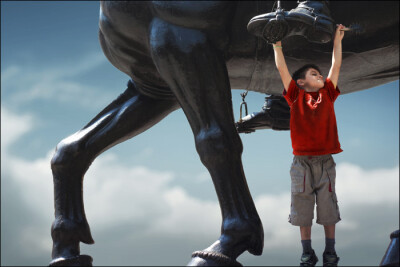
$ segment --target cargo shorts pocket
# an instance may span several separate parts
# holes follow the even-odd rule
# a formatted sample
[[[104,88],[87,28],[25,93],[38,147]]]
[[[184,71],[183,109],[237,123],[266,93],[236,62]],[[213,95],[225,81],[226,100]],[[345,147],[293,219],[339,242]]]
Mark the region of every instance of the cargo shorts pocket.
[[[304,170],[300,170],[296,168],[292,168],[290,172],[291,176],[291,192],[294,193],[300,193],[304,192],[305,188],[305,172]]]
[[[338,220],[341,220],[340,213],[339,209],[338,202],[337,198],[336,193],[333,193],[332,198],[334,204],[334,208],[335,207],[337,212]]]
[[[336,177],[336,173],[335,166],[332,166],[334,167],[327,170],[326,171],[329,181],[329,192],[335,192]]]

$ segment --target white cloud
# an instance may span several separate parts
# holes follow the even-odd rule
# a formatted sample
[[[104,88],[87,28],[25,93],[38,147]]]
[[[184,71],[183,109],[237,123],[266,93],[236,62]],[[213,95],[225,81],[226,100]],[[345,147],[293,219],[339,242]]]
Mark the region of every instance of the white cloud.
[[[204,236],[217,237],[221,220],[218,203],[199,199],[192,197],[180,187],[170,187],[169,182],[173,179],[174,175],[168,172],[157,172],[138,166],[123,166],[118,161],[118,157],[112,154],[108,154],[97,159],[85,178],[84,187],[84,192],[86,212],[89,222],[95,231],[110,231],[115,225],[130,223],[134,225],[138,223],[146,225],[146,232],[150,237],[160,233],[174,235],[185,235],[190,239],[194,240]],[[12,176],[24,189],[24,195],[27,205],[39,215],[50,219],[53,212],[53,194],[52,181],[49,163],[52,152],[45,157],[31,162],[14,158],[9,160],[9,166]],[[298,229],[287,223],[290,201],[290,193],[283,193],[276,195],[263,195],[254,200],[264,225],[265,237],[265,248],[270,249],[294,247],[293,238],[298,236]],[[374,204],[385,203],[391,203],[397,195],[376,194],[372,183],[370,189],[361,193],[356,193],[358,203],[370,204],[369,195],[373,193]],[[349,183],[356,183],[365,176],[363,172],[358,173],[362,176],[356,176],[357,166],[339,165],[338,170],[339,176],[343,169],[354,175],[346,177]],[[396,170],[389,170],[373,171],[376,176],[388,175],[386,187],[391,187],[396,174]],[[350,213],[344,222],[341,222],[341,229],[355,229],[360,222],[354,221]],[[343,197],[340,203],[347,203],[345,208],[350,209],[353,202],[349,202],[354,198]],[[45,235],[48,231],[47,226],[45,231],[41,231],[44,235],[39,235],[50,243],[50,236]],[[35,235],[31,242],[37,242],[39,236]],[[47,244],[42,239],[41,244]]]
[[[84,194],[89,222],[96,223],[100,228],[107,227],[120,223],[139,222],[146,222],[148,218],[155,220],[159,217],[165,215],[169,208],[162,198],[161,193],[168,190],[168,184],[173,178],[173,174],[168,172],[157,172],[138,166],[125,166],[119,163],[116,155],[109,154],[100,157],[95,161],[85,177],[84,188]]]
[[[264,245],[265,249],[278,248],[285,248],[294,246],[293,237],[298,237],[298,231],[297,227],[293,227],[288,223],[288,219],[290,203],[290,192],[285,192],[280,194],[274,195],[264,195],[260,196],[255,199],[256,206],[264,227]]]
[[[33,126],[33,117],[27,114],[21,115],[17,115],[11,112],[6,108],[2,106],[1,109],[1,152],[6,151],[10,144],[14,143],[17,140],[24,134],[31,130]]]
[[[32,161],[23,159],[10,155],[5,160],[4,166],[6,173],[16,181],[24,193],[22,195],[31,210],[33,210],[41,217],[45,217],[49,218],[49,211],[53,210],[53,189],[50,165],[50,161],[53,151],[50,151],[45,157],[36,159]],[[50,215],[52,215],[51,211]]]
[[[339,201],[343,203],[349,203],[345,205],[364,204],[369,205],[383,203],[391,204],[398,203],[399,197],[399,166],[390,169],[386,169],[364,170],[358,166],[347,163],[343,163],[337,166],[337,172],[336,185]]]
[[[165,171],[161,172],[138,166],[129,166],[121,163],[117,155],[107,153],[95,160],[84,179],[84,194],[86,213],[93,232],[103,232],[112,231],[121,224],[145,225],[142,234],[154,239],[157,235],[172,236],[184,235],[187,240],[198,240],[202,238],[217,238],[220,226],[221,218],[218,202],[208,201],[190,196],[182,187],[170,185],[175,176],[173,172]],[[7,179],[12,179],[19,185],[25,205],[38,216],[37,224],[29,224],[20,231],[23,242],[28,248],[34,247],[36,252],[50,253],[51,243],[49,229],[53,216],[53,187],[50,162],[53,151],[49,151],[48,154],[34,160],[28,160],[8,155],[3,166]],[[354,231],[362,222],[353,213],[354,208],[368,207],[373,215],[375,205],[392,205],[398,210],[399,167],[366,171],[357,166],[349,164],[337,164],[337,188],[341,210],[346,213],[346,218],[340,223],[341,231]],[[287,222],[290,203],[290,192],[284,192],[277,194],[264,194],[254,200],[264,226],[265,236],[265,249],[269,251],[285,249],[296,249],[298,242],[292,242],[299,238],[298,229]],[[17,115],[2,108],[2,124],[12,121],[7,128],[5,144],[6,148],[32,127],[32,118],[25,115]],[[323,232],[313,236],[322,240]],[[14,137],[6,137],[12,133]]]
[[[93,52],[86,54],[78,60],[74,60],[66,61],[62,62],[62,64],[54,66],[50,66],[47,68],[35,68],[31,66],[27,65],[12,65],[5,68],[4,69],[1,74],[2,78],[2,82],[7,83],[16,84],[20,83],[20,79],[26,77],[33,80],[35,77],[39,80],[56,80],[61,79],[67,77],[72,77],[83,74],[96,68],[107,61],[103,53],[99,52]]]
[[[76,76],[84,74],[96,68],[106,62],[106,59],[102,53],[90,53],[76,61],[64,62],[62,64],[54,66],[49,66],[45,68],[38,68],[27,65],[14,65],[5,67],[2,73],[2,91],[6,93],[7,101],[15,105],[23,104],[32,101],[43,99],[49,100],[49,99],[57,101],[61,103],[67,103],[71,102],[79,104],[83,106],[101,106],[108,102],[110,96],[104,94],[98,95],[99,89],[92,86],[86,85],[76,81]]]
[[[147,233],[152,234],[158,233],[171,234],[190,234],[202,236],[210,232],[211,228],[218,229],[221,219],[218,203],[194,198],[190,196],[180,187],[170,187],[169,183],[174,177],[173,173],[167,172],[159,172],[138,166],[126,166],[119,163],[117,155],[107,154],[95,160],[84,179],[84,200],[87,217],[90,224],[101,230],[109,229],[116,225],[130,223],[147,225]],[[40,216],[49,218],[49,214],[53,214],[53,194],[52,177],[50,167],[50,159],[54,151],[50,151],[47,156],[33,161],[28,161],[15,158],[9,158],[7,166],[13,178],[22,186],[27,189],[23,197],[30,209],[34,210]],[[193,225],[196,225],[196,232],[192,233]],[[207,214],[206,219],[203,214]]]
[[[117,156],[109,153],[96,159],[84,179],[84,194],[86,213],[90,224],[100,231],[110,229],[115,225],[127,223],[141,223],[147,226],[147,233],[152,234],[158,232],[169,234],[180,233],[191,233],[191,225],[195,225],[202,220],[196,214],[208,214],[207,218],[199,226],[199,230],[194,234],[203,235],[209,232],[210,226],[219,229],[220,217],[219,207],[217,203],[199,200],[191,197],[180,187],[170,187],[169,183],[174,178],[174,174],[170,172],[156,172],[140,166],[128,166],[120,164]],[[48,222],[39,226],[37,231],[31,232],[32,226],[28,224],[26,229],[21,229],[21,233],[32,232],[23,235],[24,243],[32,245],[36,244],[35,248],[47,251],[51,248],[51,239],[48,232],[54,213],[52,176],[50,166],[50,161],[54,151],[49,151],[45,156],[32,160],[23,159],[8,153],[7,148],[21,136],[32,128],[32,117],[25,115],[19,116],[2,107],[2,130],[5,130],[2,139],[2,149],[7,155],[3,160],[3,172],[7,178],[16,182],[23,193],[21,195],[28,208],[41,218],[40,222]],[[6,128],[7,122],[11,122]]]
[[[151,228],[149,233],[166,233],[172,235],[186,235],[193,239],[197,239],[200,237],[218,237],[220,226],[222,220],[219,206],[217,202],[198,199],[189,196],[186,191],[179,187],[174,187],[162,192],[162,198],[169,208],[167,213],[156,221]]]

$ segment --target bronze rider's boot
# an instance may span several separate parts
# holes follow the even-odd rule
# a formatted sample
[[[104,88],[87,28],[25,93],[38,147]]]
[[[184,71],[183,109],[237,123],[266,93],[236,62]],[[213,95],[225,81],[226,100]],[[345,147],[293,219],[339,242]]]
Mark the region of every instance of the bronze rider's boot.
[[[280,130],[290,130],[290,108],[284,98],[285,97],[272,95],[265,98],[265,102],[260,112],[255,112],[246,116],[242,118],[236,123],[236,127],[239,133],[249,133],[253,132],[257,130],[265,129]]]
[[[247,28],[250,33],[262,38],[269,43],[274,43],[292,35],[300,35],[305,37],[308,41],[316,43],[326,43],[332,40],[335,29],[335,24],[330,14],[329,5],[328,1],[304,1],[299,3],[297,7],[289,11],[285,11],[280,6],[279,0],[277,11],[255,16],[249,21]]]

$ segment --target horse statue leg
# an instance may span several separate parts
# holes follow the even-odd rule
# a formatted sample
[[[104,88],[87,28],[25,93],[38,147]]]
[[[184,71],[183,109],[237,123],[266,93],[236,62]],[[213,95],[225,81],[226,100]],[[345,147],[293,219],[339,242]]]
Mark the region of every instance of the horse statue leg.
[[[196,148],[202,162],[210,172],[218,197],[223,219],[220,239],[204,250],[193,253],[190,265],[204,266],[241,265],[235,259],[246,250],[255,255],[261,255],[263,247],[263,228],[247,185],[242,165],[241,156],[243,148],[240,137],[235,129],[231,98],[231,90],[225,62],[221,52],[215,49],[208,39],[206,34],[198,30],[181,27],[157,18],[152,21],[150,32],[150,44],[152,56],[158,70],[173,92],[184,111],[194,134]],[[207,213],[198,215],[206,219]]]
[[[150,98],[139,93],[135,87],[134,83],[130,80],[127,90],[102,111],[80,131],[64,139],[58,144],[51,162],[54,183],[55,219],[51,228],[51,233],[53,241],[52,260],[49,266],[87,266],[92,264],[92,258],[87,255],[80,255],[79,242],[94,244],[84,210],[83,197],[83,176],[96,157],[107,149],[144,131],[157,123],[171,112],[179,108],[176,100],[162,100]]]

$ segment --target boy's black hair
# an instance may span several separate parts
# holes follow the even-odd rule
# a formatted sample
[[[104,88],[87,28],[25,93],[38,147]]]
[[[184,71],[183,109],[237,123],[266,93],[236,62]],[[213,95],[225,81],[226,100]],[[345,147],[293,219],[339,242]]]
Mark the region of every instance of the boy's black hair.
[[[297,84],[297,80],[300,79],[305,79],[306,72],[311,68],[312,68],[316,69],[321,75],[321,72],[318,66],[314,64],[306,64],[297,70],[292,74],[292,78]]]

